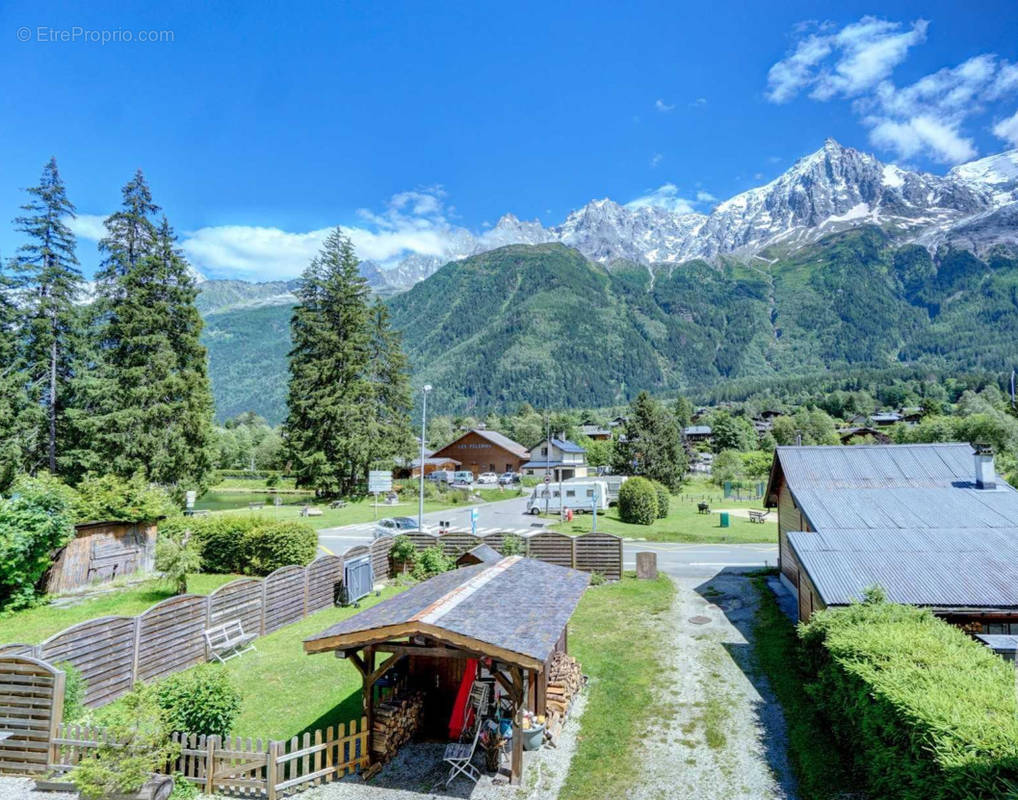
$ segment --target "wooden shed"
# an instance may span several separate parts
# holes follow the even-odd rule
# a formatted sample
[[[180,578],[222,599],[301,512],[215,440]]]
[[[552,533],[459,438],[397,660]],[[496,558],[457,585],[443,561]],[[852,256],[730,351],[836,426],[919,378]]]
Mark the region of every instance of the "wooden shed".
[[[469,566],[479,564],[489,564],[496,563],[502,559],[502,555],[493,548],[486,544],[481,544],[465,552],[457,558],[455,563],[457,567]]]
[[[75,525],[75,537],[57,553],[44,579],[45,591],[50,594],[66,592],[91,584],[111,581],[116,578],[140,572],[151,572],[154,568],[157,526],[155,521],[147,522],[96,521]]]
[[[513,555],[492,563],[482,563],[443,573],[303,641],[306,654],[332,652],[351,661],[363,677],[363,698],[369,733],[368,751],[374,754],[375,684],[396,672],[407,691],[419,691],[425,695],[425,713],[431,715],[433,730],[448,719],[468,665],[476,665],[477,677],[489,676],[511,702],[513,711],[511,780],[518,783],[522,769],[522,716],[525,709],[538,714],[546,714],[548,673],[554,654],[567,648],[567,624],[590,580],[587,573]]]

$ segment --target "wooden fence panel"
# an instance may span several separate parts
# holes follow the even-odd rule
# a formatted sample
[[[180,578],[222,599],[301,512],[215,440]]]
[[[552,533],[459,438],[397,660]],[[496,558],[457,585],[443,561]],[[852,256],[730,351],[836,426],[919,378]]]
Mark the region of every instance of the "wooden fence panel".
[[[5,656],[0,659],[0,729],[12,735],[0,741],[0,772],[38,773],[47,771],[50,758],[51,743],[63,712],[64,672],[34,658],[23,656]]]
[[[342,555],[344,561],[360,557],[366,555],[370,555],[370,547],[363,545],[359,545],[348,548]]]
[[[502,550],[501,550],[505,534],[502,532],[493,532],[477,538],[479,538],[481,542],[491,547],[501,554]]]
[[[269,633],[279,628],[303,618],[304,612],[306,575],[303,567],[291,565],[278,569],[264,579],[264,634]]]
[[[372,567],[375,581],[383,580],[389,578],[389,551],[395,538],[391,535],[384,535],[374,540],[370,547]]]
[[[205,645],[203,633],[207,622],[209,598],[205,596],[184,595],[170,598],[152,607],[138,617],[138,639],[135,674],[135,681],[149,681],[178,671],[206,660]]]
[[[0,645],[0,656],[22,656],[37,657],[38,646],[25,643],[10,643]]]
[[[584,571],[601,573],[607,580],[620,580],[622,571],[622,541],[620,537],[604,533],[589,533],[576,537],[575,541],[576,559],[576,568]]]
[[[418,531],[414,531],[406,534],[407,538],[411,540],[417,550],[420,551],[439,544],[439,536]]]
[[[475,547],[485,541],[481,538],[477,537],[466,531],[450,531],[440,537],[440,544],[445,554],[453,558],[456,558],[463,553]]]
[[[527,538],[527,556],[564,567],[573,567],[573,538],[567,535],[549,531],[543,531]]]
[[[241,620],[246,633],[260,634],[263,614],[263,598],[262,581],[253,579],[239,579],[221,587],[209,596],[209,614],[208,627],[215,627],[234,620]]]
[[[307,610],[308,614],[333,606],[337,595],[338,585],[342,582],[343,574],[343,558],[333,555],[326,555],[315,559],[307,568],[308,603]]]
[[[101,617],[71,627],[43,642],[40,648],[40,659],[54,665],[67,660],[79,671],[86,684],[84,704],[92,709],[110,702],[129,690],[133,684],[135,641],[137,619],[132,617]]]

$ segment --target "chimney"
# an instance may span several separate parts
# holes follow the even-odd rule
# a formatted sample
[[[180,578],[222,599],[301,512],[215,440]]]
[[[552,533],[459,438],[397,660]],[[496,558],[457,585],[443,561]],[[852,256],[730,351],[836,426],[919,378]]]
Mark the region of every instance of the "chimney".
[[[974,444],[975,484],[977,489],[996,489],[996,481],[993,450],[989,445],[981,444]]]

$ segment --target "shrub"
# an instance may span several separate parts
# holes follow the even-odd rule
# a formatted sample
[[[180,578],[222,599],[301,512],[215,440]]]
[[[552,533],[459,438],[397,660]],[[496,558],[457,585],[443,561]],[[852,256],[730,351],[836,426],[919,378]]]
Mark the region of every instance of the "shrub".
[[[108,736],[70,771],[68,777],[86,800],[99,800],[118,794],[132,794],[138,791],[151,775],[179,755],[180,747],[171,742],[162,711],[147,687],[139,686],[122,697],[109,715],[104,726]]]
[[[656,493],[657,513],[657,518],[662,519],[666,518],[669,512],[670,498],[670,492],[664,485],[654,480],[652,483]]]
[[[395,536],[389,551],[389,557],[394,567],[398,567],[400,570],[405,572],[408,568],[412,568],[416,562],[417,554],[416,548],[412,541],[404,534],[400,534]]]
[[[160,524],[160,536],[180,536],[187,530],[193,531],[201,556],[201,571],[215,573],[244,573],[248,565],[248,555],[246,549],[247,534],[257,528],[272,525],[271,519],[255,515],[240,515],[218,514],[205,517],[177,517],[169,519]]]
[[[64,700],[62,718],[64,722],[74,721],[81,717],[85,711],[84,701],[86,686],[85,682],[79,670],[71,662],[64,661],[54,665],[65,673]]]
[[[111,520],[130,522],[152,521],[173,512],[176,508],[170,496],[163,490],[149,485],[140,473],[127,480],[111,474],[98,476],[88,475],[77,486],[77,497],[74,504],[75,517],[78,522]]]
[[[165,532],[158,537],[156,545],[155,568],[174,584],[176,593],[179,595],[187,593],[187,574],[199,572],[201,568],[201,555],[198,544],[190,529],[177,533]]]
[[[881,602],[878,592],[870,592],[867,603],[819,612],[800,631],[804,649],[806,671],[812,677],[807,689],[868,784],[871,796],[919,800],[975,799],[1009,796],[1018,790],[1018,708],[1013,667],[959,630],[924,610]]]
[[[520,536],[513,534],[508,534],[503,537],[500,551],[503,556],[524,555],[526,549],[524,540]]]
[[[244,570],[246,574],[266,575],[281,567],[295,564],[303,566],[311,562],[317,553],[318,539],[316,530],[306,523],[294,521],[286,521],[255,528],[249,531],[245,536],[244,547],[247,563]]]
[[[13,484],[11,497],[0,500],[0,608],[15,609],[30,606],[36,599],[36,586],[52,562],[51,555],[52,551],[66,544],[73,536],[72,513],[73,491],[47,473],[34,478],[21,477]]]
[[[625,481],[620,488],[619,493],[618,506],[620,518],[623,522],[632,524],[651,525],[657,517],[657,493],[652,483],[647,479],[640,477],[632,477]]]
[[[454,561],[444,553],[441,547],[435,545],[422,550],[417,557],[417,561],[412,570],[413,577],[418,580],[424,580],[454,568]]]
[[[225,737],[229,735],[241,707],[241,696],[226,670],[221,665],[203,664],[175,674],[155,686],[156,701],[164,713],[169,729],[175,732],[213,735]]]
[[[603,585],[606,581],[605,576],[599,572],[595,571],[590,573],[590,586],[598,586]]]

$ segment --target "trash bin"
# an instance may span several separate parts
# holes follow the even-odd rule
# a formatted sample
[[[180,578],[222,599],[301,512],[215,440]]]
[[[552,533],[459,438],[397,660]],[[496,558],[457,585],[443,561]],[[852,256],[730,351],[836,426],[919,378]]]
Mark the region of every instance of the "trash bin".
[[[529,751],[537,750],[542,746],[545,727],[544,725],[534,725],[522,732],[523,749]]]
[[[730,514],[727,512],[720,512],[720,528],[726,528],[730,527]]]

